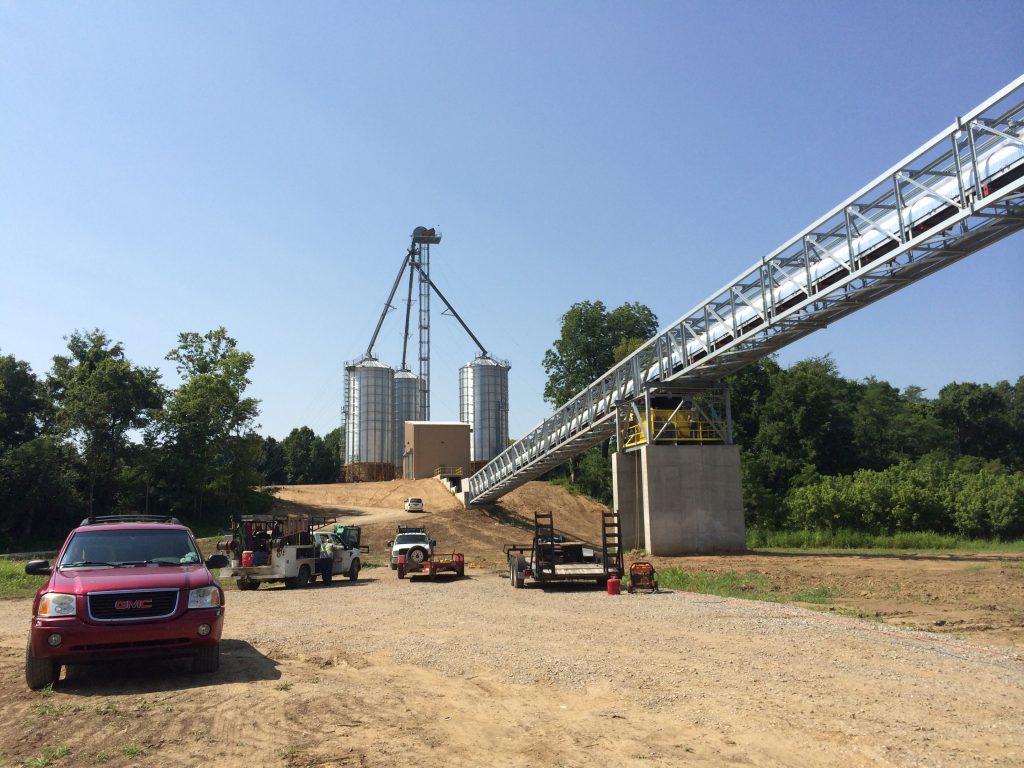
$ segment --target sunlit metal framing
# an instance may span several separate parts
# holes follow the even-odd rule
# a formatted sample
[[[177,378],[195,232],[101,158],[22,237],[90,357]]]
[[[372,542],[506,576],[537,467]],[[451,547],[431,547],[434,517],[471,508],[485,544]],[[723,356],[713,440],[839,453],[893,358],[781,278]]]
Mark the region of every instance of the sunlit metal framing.
[[[521,484],[614,435],[617,407],[641,396],[649,386],[716,381],[829,324],[1015,232],[1024,226],[1024,75],[993,96],[753,266],[623,360],[466,481],[468,505],[491,503]]]

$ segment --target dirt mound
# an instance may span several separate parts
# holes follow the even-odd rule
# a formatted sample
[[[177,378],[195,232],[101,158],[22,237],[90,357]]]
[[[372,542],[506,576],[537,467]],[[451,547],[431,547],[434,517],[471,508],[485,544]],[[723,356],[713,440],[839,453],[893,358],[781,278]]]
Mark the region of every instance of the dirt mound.
[[[477,509],[467,509],[436,479],[318,485],[280,486],[275,492],[279,509],[299,510],[314,514],[335,514],[363,527],[363,542],[371,547],[371,555],[383,556],[386,541],[394,536],[397,524],[423,525],[438,542],[438,549],[463,551],[471,561],[504,569],[505,563],[501,548],[507,543],[529,543],[532,531],[534,511],[549,511],[553,513],[556,530],[570,536],[593,542],[600,541],[600,523],[603,506],[588,498],[570,495],[563,487],[537,481],[528,483],[502,498],[500,504]],[[410,495],[424,499],[424,513],[404,513],[402,504]]]
[[[463,507],[439,481],[432,479],[417,480],[399,480],[379,482],[279,486],[273,495],[281,502],[306,507],[312,514],[336,513],[355,508],[377,508],[401,510],[406,499],[410,497],[418,497],[424,500],[425,509],[432,511],[455,511]]]

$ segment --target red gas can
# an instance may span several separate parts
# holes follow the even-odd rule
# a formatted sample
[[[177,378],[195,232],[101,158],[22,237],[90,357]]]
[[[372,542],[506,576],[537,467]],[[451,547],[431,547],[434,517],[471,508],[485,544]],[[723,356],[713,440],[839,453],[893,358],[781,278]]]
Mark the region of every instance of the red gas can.
[[[241,567],[253,567],[254,563],[254,551],[243,551],[241,554]]]
[[[620,579],[615,577],[607,579],[607,594],[612,595],[620,595]]]

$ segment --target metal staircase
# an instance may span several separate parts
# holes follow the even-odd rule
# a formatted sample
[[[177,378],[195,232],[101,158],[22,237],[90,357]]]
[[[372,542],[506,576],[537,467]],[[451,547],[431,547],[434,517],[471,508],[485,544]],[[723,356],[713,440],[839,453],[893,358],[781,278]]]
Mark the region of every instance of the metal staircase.
[[[484,505],[614,434],[617,409],[658,388],[713,383],[794,341],[1024,228],[1024,75],[993,96],[741,274],[591,384],[466,481],[466,506]]]

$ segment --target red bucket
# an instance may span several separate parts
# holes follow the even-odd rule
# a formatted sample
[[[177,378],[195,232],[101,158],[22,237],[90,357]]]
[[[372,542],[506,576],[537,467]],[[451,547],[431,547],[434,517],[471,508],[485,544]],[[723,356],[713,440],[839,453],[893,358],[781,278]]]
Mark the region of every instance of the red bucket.
[[[607,595],[620,595],[620,579],[614,577],[607,580]]]
[[[241,566],[246,568],[253,567],[254,563],[254,555],[253,551],[243,551],[241,554]]]

